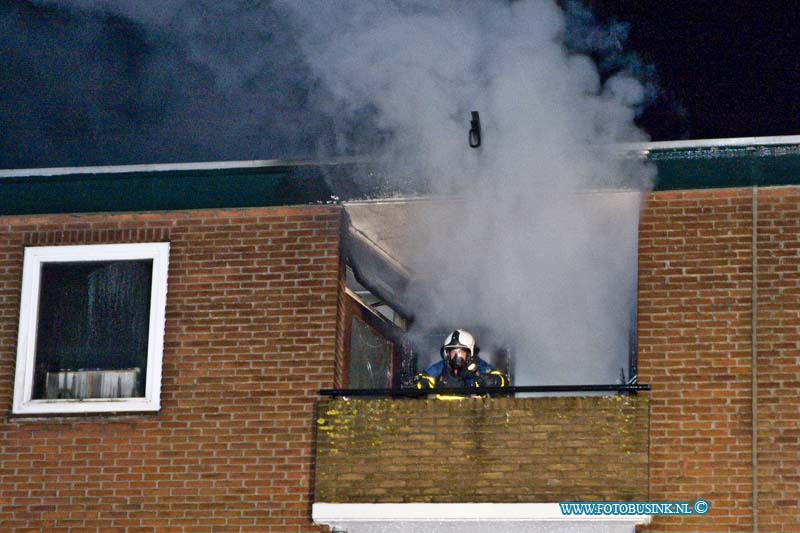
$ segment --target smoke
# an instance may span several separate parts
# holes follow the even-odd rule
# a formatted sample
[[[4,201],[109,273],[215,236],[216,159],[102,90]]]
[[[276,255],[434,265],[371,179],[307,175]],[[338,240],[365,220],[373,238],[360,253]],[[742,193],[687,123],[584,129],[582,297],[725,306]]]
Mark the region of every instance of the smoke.
[[[284,16],[276,11],[269,2],[195,2],[186,0],[153,2],[80,0],[38,1],[11,0],[0,3],[0,32],[2,87],[0,91],[0,121],[5,135],[0,136],[0,168],[5,168],[309,157],[315,152],[317,143],[332,136],[332,122],[320,112],[315,102],[325,91],[317,86]]]
[[[0,65],[26,92],[25,103],[35,110],[16,117],[29,126],[15,137],[46,139],[21,155],[9,145],[0,146],[0,163],[100,164],[176,160],[242,159],[357,154],[381,160],[388,176],[414,177],[436,196],[450,198],[431,216],[404,230],[415,236],[414,280],[406,297],[418,315],[413,333],[421,338],[431,330],[465,327],[481,332],[479,342],[486,352],[497,346],[508,347],[515,358],[516,384],[612,382],[627,363],[628,334],[635,298],[638,191],[647,190],[652,175],[647,167],[621,160],[603,146],[647,140],[633,121],[653,92],[634,56],[623,53],[625,26],[601,27],[573,1],[565,12],[552,0],[294,0],[220,2],[176,0],[155,3],[107,0],[39,1],[34,4],[16,1],[1,14],[8,23],[0,36],[10,52]],[[468,147],[467,134],[471,110],[480,111],[484,143],[477,151]],[[59,54],[31,54],[34,43],[10,37],[17,32],[43,42],[59,42]],[[50,110],[64,125],[44,132],[41,127]],[[41,107],[41,87],[53,105]],[[75,140],[94,149],[79,152]]]
[[[633,122],[650,89],[636,78],[620,55],[601,72],[591,58],[567,49],[566,37],[574,39],[581,25],[568,29],[566,15],[551,1],[453,1],[425,2],[385,0],[329,2],[322,0],[279,3],[293,14],[300,41],[312,67],[347,115],[368,113],[385,140],[379,147],[387,165],[427,179],[434,193],[455,196],[407,229],[417,242],[409,300],[416,313],[415,333],[422,338],[432,330],[465,327],[479,331],[482,348],[507,347],[515,359],[516,384],[614,382],[628,363],[628,343],[636,297],[636,246],[640,191],[649,187],[649,169],[622,161],[600,147],[646,139]],[[616,54],[624,37],[617,29],[594,26],[586,47],[602,54],[610,41]],[[478,151],[468,148],[467,135],[471,110],[480,110],[484,143]],[[617,34],[614,39],[602,37],[603,32]]]

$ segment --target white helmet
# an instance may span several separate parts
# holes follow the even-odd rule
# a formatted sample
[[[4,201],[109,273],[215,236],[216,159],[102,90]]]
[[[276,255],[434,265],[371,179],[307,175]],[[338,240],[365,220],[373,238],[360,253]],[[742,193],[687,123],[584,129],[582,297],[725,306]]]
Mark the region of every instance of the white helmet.
[[[469,360],[475,355],[475,340],[472,334],[465,330],[456,329],[445,338],[444,343],[441,349],[441,356],[445,358],[447,350],[454,348],[462,348],[467,350]]]

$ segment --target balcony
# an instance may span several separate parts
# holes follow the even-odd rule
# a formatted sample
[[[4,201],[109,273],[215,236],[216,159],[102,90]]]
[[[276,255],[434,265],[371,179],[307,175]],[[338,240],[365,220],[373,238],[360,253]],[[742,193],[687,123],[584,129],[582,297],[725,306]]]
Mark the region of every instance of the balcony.
[[[647,522],[648,516],[602,517],[563,517],[557,502],[578,501],[605,502],[644,501],[648,500],[648,448],[649,404],[647,394],[606,396],[511,398],[467,398],[450,401],[427,399],[323,399],[318,402],[314,510],[314,521],[351,533],[362,531],[518,531],[534,531],[547,523],[547,531],[593,531],[598,518],[603,518],[603,531],[632,532],[635,524]]]

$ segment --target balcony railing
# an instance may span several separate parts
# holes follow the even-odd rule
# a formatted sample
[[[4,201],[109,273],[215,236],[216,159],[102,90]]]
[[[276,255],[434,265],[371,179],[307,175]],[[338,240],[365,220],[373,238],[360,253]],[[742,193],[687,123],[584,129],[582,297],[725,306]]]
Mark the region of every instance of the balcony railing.
[[[423,397],[433,394],[442,395],[473,396],[477,393],[486,396],[513,396],[517,394],[543,393],[547,394],[556,393],[615,392],[621,394],[635,394],[639,392],[652,390],[649,384],[588,384],[586,385],[552,385],[497,387],[485,387],[478,389],[452,388],[438,388],[434,391],[427,389],[405,388],[344,389],[320,389],[320,396],[341,397],[383,397],[390,398],[405,397],[410,398]]]

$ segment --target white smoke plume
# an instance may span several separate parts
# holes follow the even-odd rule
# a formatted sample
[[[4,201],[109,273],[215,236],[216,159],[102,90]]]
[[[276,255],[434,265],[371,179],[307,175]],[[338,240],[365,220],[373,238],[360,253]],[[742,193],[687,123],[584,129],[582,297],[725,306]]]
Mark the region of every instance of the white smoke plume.
[[[567,383],[613,383],[628,363],[628,341],[635,303],[638,193],[621,194],[618,189],[645,190],[650,179],[644,166],[625,165],[601,147],[646,139],[634,125],[635,111],[644,99],[645,87],[625,71],[604,81],[590,58],[569,52],[564,45],[565,15],[553,1],[430,1],[362,0],[329,2],[323,0],[281,3],[295,14],[299,37],[313,69],[348,112],[371,109],[380,130],[389,134],[385,155],[390,165],[429,179],[434,192],[460,197],[408,230],[417,236],[414,282],[409,296],[416,313],[416,333],[466,326],[484,332],[478,344],[507,347],[515,359],[516,384]],[[483,145],[477,151],[467,146],[470,110],[479,110],[483,128]],[[615,194],[588,191],[617,189]]]
[[[649,89],[623,67],[610,77],[591,59],[567,47],[590,17],[571,27],[564,11],[552,0],[302,0],[199,2],[183,0],[161,1],[66,0],[55,3],[82,12],[112,13],[140,24],[154,37],[185,46],[182,62],[212,78],[217,105],[205,108],[208,125],[230,116],[223,135],[212,133],[199,148],[244,137],[259,151],[274,146],[296,156],[296,147],[327,155],[346,153],[380,158],[394,173],[421,178],[434,194],[452,199],[431,218],[408,228],[417,243],[414,280],[408,296],[416,312],[415,334],[457,327],[475,327],[485,352],[498,345],[508,348],[515,359],[516,384],[613,382],[627,362],[628,334],[635,305],[638,192],[648,188],[652,173],[645,166],[620,160],[604,147],[647,139],[633,123]],[[603,28],[591,28],[585,46],[618,50],[624,37],[603,34]],[[478,149],[469,149],[467,135],[471,110],[480,111],[483,145]],[[152,65],[168,76],[175,54],[161,54]],[[331,122],[337,139],[317,142],[319,134],[330,132],[315,120]],[[180,107],[168,111],[186,123],[190,120]],[[225,157],[232,152],[214,148],[204,153]],[[282,157],[282,153],[256,153],[257,158]],[[298,87],[306,88],[302,98],[292,98]],[[273,143],[259,142],[259,131]]]

